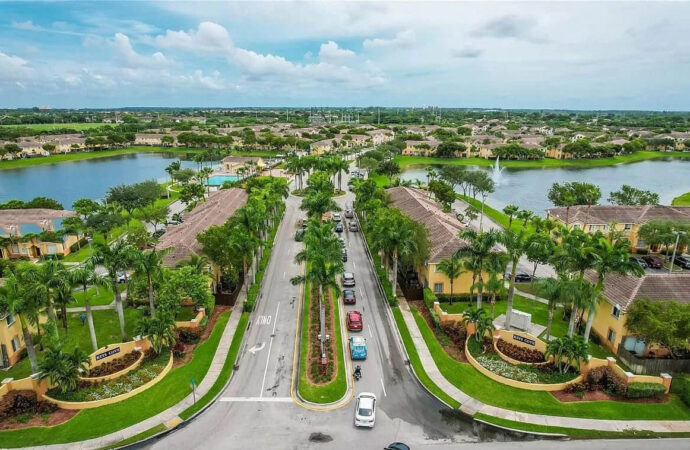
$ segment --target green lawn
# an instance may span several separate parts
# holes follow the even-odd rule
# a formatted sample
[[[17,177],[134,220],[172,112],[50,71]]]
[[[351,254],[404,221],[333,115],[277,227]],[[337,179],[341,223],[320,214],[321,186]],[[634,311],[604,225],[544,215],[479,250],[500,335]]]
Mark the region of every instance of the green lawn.
[[[68,313],[68,327],[65,332],[60,322],[59,327],[59,334],[63,342],[62,348],[69,351],[78,346],[88,354],[93,351],[88,330],[87,323],[82,324],[79,313]],[[99,348],[112,343],[122,342],[116,310],[104,310],[102,311],[93,311],[93,317],[97,340]],[[29,359],[25,357],[6,372],[0,371],[0,376],[20,379],[31,375],[31,369]],[[125,330],[131,338],[137,322],[141,316],[141,312],[135,309],[127,308],[124,310],[125,316]],[[39,362],[42,356],[39,350],[38,355]]]
[[[443,391],[430,379],[422,364],[418,353],[415,347],[408,329],[405,323],[398,306],[392,308],[394,317],[399,331],[401,335],[405,348],[416,376],[421,383],[433,394],[455,409],[459,408],[461,404]]]
[[[195,349],[193,359],[183,366],[171,370],[162,381],[138,395],[115,404],[82,411],[68,422],[54,427],[34,427],[26,429],[0,432],[0,441],[4,447],[21,447],[65,443],[94,438],[119,430],[139,422],[176,404],[191,392],[190,378],[200,382],[207,373],[221,337],[230,316],[230,310],[220,315],[209,338]]]
[[[677,206],[690,206],[690,192],[684,194],[673,199],[672,204],[672,205]]]
[[[484,203],[483,211],[485,216],[491,219],[506,230],[510,224],[511,229],[516,232],[520,231],[523,227],[522,221],[514,220],[510,223],[508,216],[501,211],[495,209]],[[457,197],[462,200],[473,206],[480,211],[482,210],[482,205],[480,200],[474,199],[469,196],[465,196],[461,194],[457,194]],[[528,222],[527,231],[531,234],[535,232],[534,226]]]
[[[123,440],[100,449],[98,450],[108,450],[112,449],[121,448],[133,444],[157,434],[163,432],[168,428],[163,424],[159,424],[145,431]]]
[[[46,131],[60,129],[69,129],[77,131],[81,131],[111,125],[104,123],[51,123],[43,123],[41,124],[22,124],[0,125],[0,127],[11,128],[28,128],[39,131]]]
[[[446,354],[422,316],[414,308],[412,313],[426,343],[438,368],[447,380],[469,395],[487,404],[512,410],[549,415],[603,419],[632,420],[639,419],[662,420],[690,420],[690,409],[684,405],[676,395],[671,395],[669,401],[663,404],[651,404],[605,401],[562,403],[557,400],[549,393],[523,390],[505,385],[492,380],[482,374],[467,363],[460,363]]]
[[[217,380],[208,392],[202,397],[192,406],[183,411],[179,415],[182,419],[186,420],[193,415],[211,401],[224,388],[232,373],[243,338],[250,317],[249,313],[242,313],[235,332],[227,358]]]
[[[309,314],[310,290],[307,285],[305,289],[304,299],[302,313],[302,330],[300,342],[300,356],[299,393],[302,399],[309,402],[324,404],[335,402],[344,396],[347,390],[347,370],[343,354],[340,320],[340,313],[337,296],[333,296],[333,303],[335,327],[334,329],[336,350],[338,361],[336,378],[329,383],[316,385],[311,383],[308,378],[308,359],[309,337],[308,327],[309,325]]]
[[[473,417],[487,422],[504,427],[531,432],[542,433],[563,434],[575,439],[619,439],[642,438],[649,438],[672,437],[678,438],[690,436],[690,433],[657,433],[646,431],[638,431],[630,430],[625,432],[621,432],[590,430],[540,425],[522,422],[518,422],[491,416],[482,413],[478,413]]]
[[[113,291],[106,287],[100,287],[96,288],[95,286],[87,289],[86,296],[81,289],[74,291],[75,303],[70,304],[70,307],[84,307],[86,298],[88,297],[92,306],[108,305],[114,301],[114,295]],[[121,292],[124,288],[120,286],[119,288]]]
[[[546,158],[539,160],[504,160],[500,161],[501,166],[512,168],[525,168],[523,169],[559,167],[582,168],[614,165],[624,163],[631,163],[653,159],[674,158],[690,158],[690,153],[676,151],[670,152],[664,152],[644,151],[633,154],[606,158],[593,159],[561,160]],[[403,170],[413,165],[440,165],[444,164],[461,165],[474,165],[487,167],[495,164],[495,159],[473,158],[437,158],[413,156],[396,156],[394,161],[398,162]]]

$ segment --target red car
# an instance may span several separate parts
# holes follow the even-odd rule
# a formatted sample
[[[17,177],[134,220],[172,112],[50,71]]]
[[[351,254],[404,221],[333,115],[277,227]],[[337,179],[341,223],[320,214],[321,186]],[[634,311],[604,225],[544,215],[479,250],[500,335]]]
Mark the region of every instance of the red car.
[[[349,331],[361,331],[363,328],[362,314],[358,311],[351,311],[347,313],[347,326]]]
[[[663,263],[664,263],[663,259],[657,256],[647,256],[643,257],[643,259],[648,265],[650,267],[655,269],[659,269],[663,268]]]
[[[344,304],[356,304],[356,298],[355,291],[352,289],[347,289],[343,290],[343,300]]]

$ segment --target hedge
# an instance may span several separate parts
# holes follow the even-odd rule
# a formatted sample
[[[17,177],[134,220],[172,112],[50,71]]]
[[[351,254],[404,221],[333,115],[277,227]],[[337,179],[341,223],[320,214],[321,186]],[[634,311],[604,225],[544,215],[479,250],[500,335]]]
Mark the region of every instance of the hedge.
[[[628,385],[626,393],[626,397],[631,399],[640,398],[659,397],[665,393],[665,386],[661,384],[657,383],[638,382],[634,382]]]

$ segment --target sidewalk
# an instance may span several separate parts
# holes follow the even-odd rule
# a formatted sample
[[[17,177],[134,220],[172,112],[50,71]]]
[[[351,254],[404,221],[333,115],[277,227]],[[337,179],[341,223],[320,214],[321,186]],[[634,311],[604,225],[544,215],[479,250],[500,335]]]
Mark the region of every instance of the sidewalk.
[[[415,348],[419,354],[421,362],[428,376],[442,390],[461,403],[461,410],[466,413],[472,415],[480,413],[495,417],[518,422],[549,426],[604,431],[622,432],[632,430],[643,430],[660,433],[690,432],[690,421],[640,420],[612,420],[551,416],[514,411],[502,408],[491,406],[471,397],[449,382],[440,372],[424,340],[406,301],[400,297],[400,310],[411,335]]]
[[[113,433],[93,439],[77,442],[36,447],[34,449],[56,449],[65,450],[78,448],[83,449],[96,449],[111,445],[148,430],[157,425],[163,424],[170,429],[184,421],[177,416],[182,412],[194,404],[192,393],[175,405],[160,413],[136,424]],[[211,388],[217,379],[227,358],[234,335],[240,318],[242,314],[243,302],[236,302],[222,335],[217,349],[207,373],[196,389],[196,398],[202,398]]]

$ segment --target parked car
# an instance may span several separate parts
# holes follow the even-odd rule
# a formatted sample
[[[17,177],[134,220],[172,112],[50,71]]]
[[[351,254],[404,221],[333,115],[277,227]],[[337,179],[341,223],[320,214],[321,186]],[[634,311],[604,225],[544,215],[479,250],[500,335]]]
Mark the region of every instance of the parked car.
[[[342,256],[342,260],[343,262],[347,262],[348,258],[347,250],[344,248],[343,247]]]
[[[158,239],[164,234],[165,234],[166,230],[164,229],[160,229],[153,232],[152,235],[153,238]]]
[[[362,331],[363,327],[362,314],[358,311],[348,311],[346,317],[347,327],[349,331]]]
[[[637,263],[641,267],[644,269],[648,268],[648,265],[644,259],[640,257],[636,257],[633,256],[629,257],[629,261],[632,262]]]
[[[346,218],[354,218],[354,215],[353,210],[349,209],[347,209],[344,214]]]
[[[343,292],[343,302],[346,304],[356,304],[356,294],[354,289],[344,289]]]
[[[338,222],[342,221],[341,220],[341,215],[338,213],[333,213],[332,217],[333,221]]]
[[[338,233],[342,233],[343,231],[343,226],[341,222],[338,222],[335,228],[335,232]]]
[[[525,272],[517,272],[516,274],[515,281],[520,283],[525,282],[531,282],[533,277],[529,274]],[[509,280],[511,276],[511,272],[509,272],[505,274],[504,279]]]
[[[643,260],[647,263],[648,267],[656,269],[660,269],[663,268],[664,262],[662,258],[661,257],[648,255],[643,257]]]
[[[348,186],[348,190],[352,192],[353,190],[354,192],[354,188],[352,184],[349,184]]]
[[[363,392],[357,396],[355,408],[355,412],[354,425],[358,427],[368,427],[373,428],[375,424],[376,397],[373,393]]]
[[[674,260],[674,264],[684,269],[690,269],[690,256],[682,255],[678,256],[676,256]]]
[[[384,450],[410,450],[409,446],[403,443],[399,442],[395,442],[388,445]]]
[[[350,221],[348,227],[350,232],[357,232],[358,230],[358,224],[354,221]]]
[[[344,288],[345,287],[354,287],[355,285],[355,278],[353,273],[349,272],[345,272],[343,275],[342,280]]]
[[[338,238],[340,243],[343,248],[345,247],[345,241],[343,237],[340,237]]]
[[[295,233],[295,241],[300,242],[302,242],[304,238],[305,230],[301,228],[299,228]]]
[[[365,360],[367,356],[367,348],[366,339],[361,336],[353,336],[349,338],[349,346],[351,358],[353,360]]]

